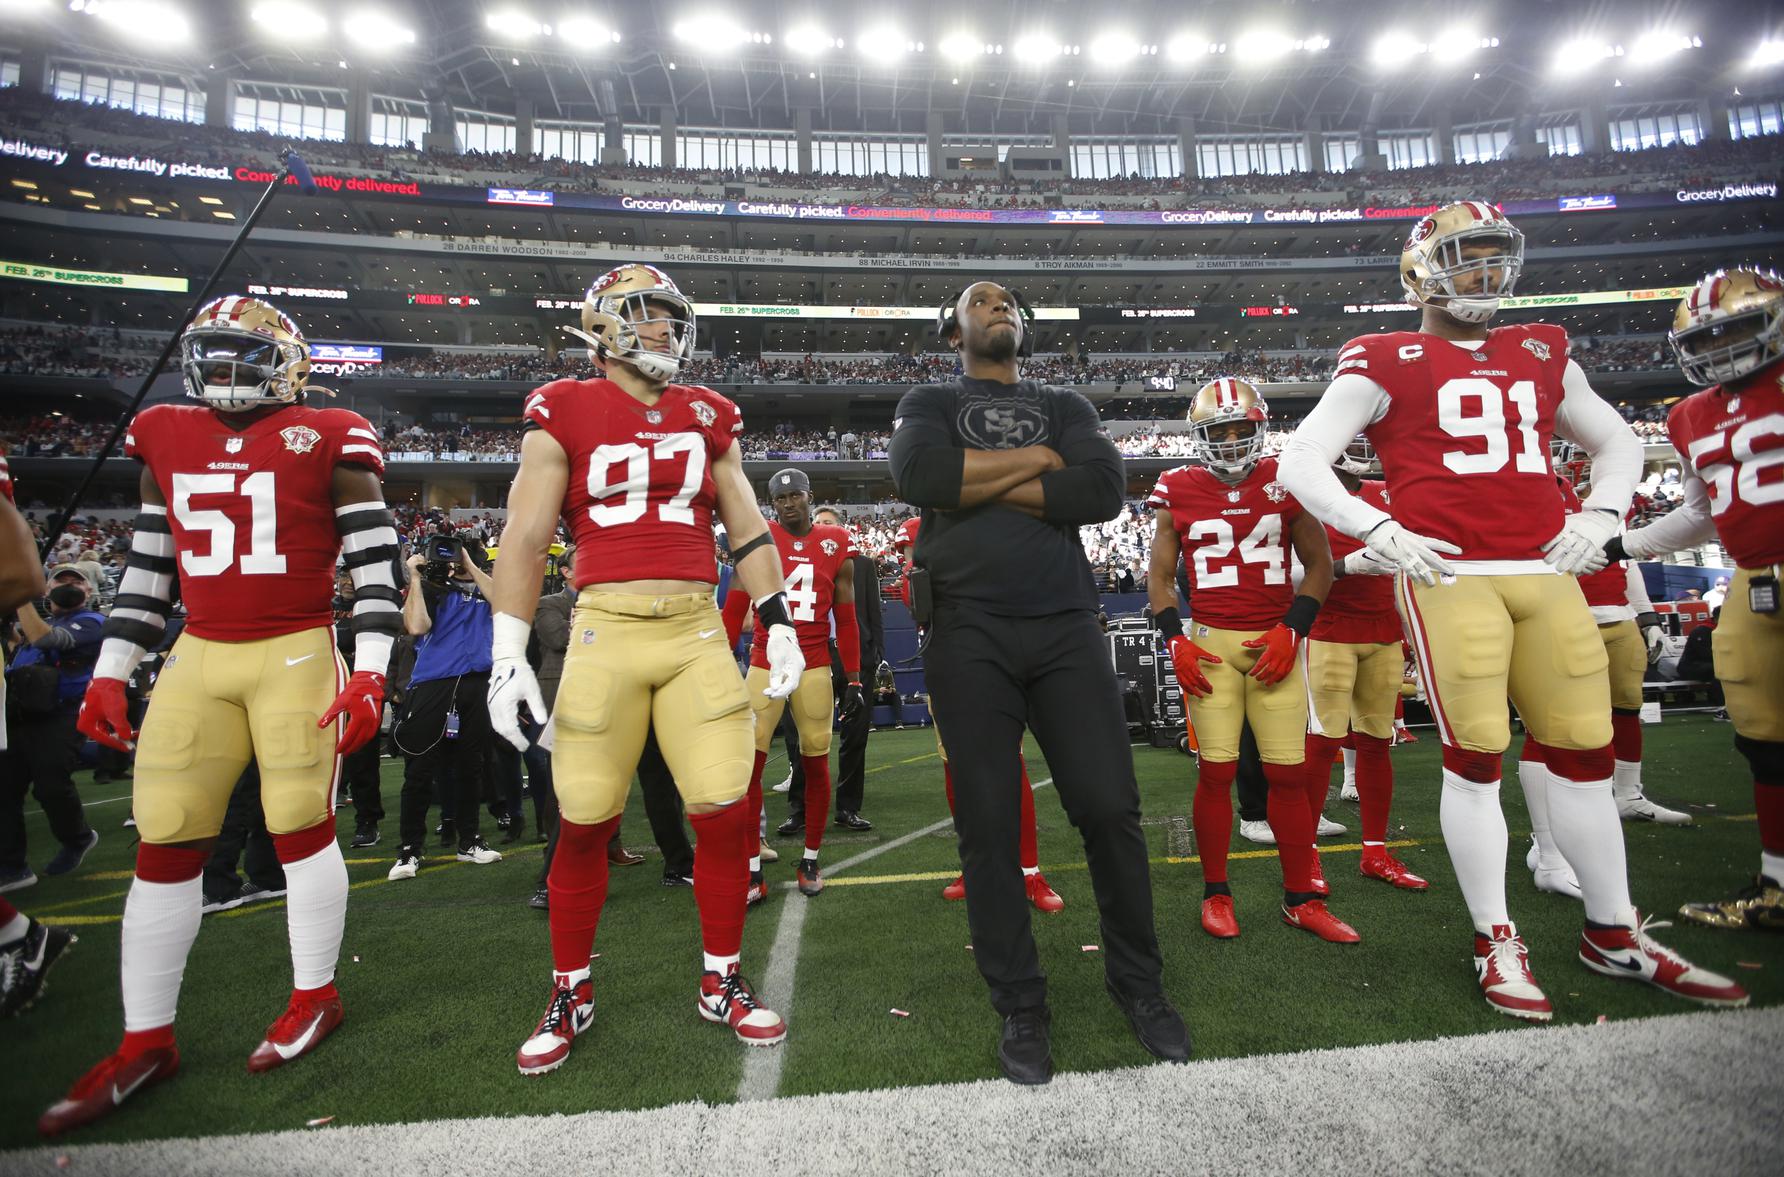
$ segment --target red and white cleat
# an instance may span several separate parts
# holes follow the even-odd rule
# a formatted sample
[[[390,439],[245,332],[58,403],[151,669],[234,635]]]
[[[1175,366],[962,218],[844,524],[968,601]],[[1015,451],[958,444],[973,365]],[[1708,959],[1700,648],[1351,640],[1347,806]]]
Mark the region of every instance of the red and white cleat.
[[[1747,1006],[1750,995],[1732,980],[1694,965],[1647,936],[1647,928],[1671,926],[1669,921],[1641,920],[1638,913],[1632,913],[1630,924],[1605,928],[1589,925],[1582,932],[1578,957],[1590,970],[1609,976],[1645,981],[1677,996],[1706,1005],[1728,1008]]]
[[[710,971],[703,973],[697,1007],[700,1016],[709,1022],[729,1024],[740,1040],[750,1045],[771,1046],[780,1043],[786,1036],[786,1025],[778,1013],[761,1006],[734,963],[724,976]]]
[[[763,902],[767,899],[768,893],[762,872],[751,873],[746,894],[746,906],[753,906]]]
[[[294,993],[285,1012],[269,1027],[265,1038],[250,1056],[247,1064],[249,1072],[263,1072],[285,1064],[311,1051],[341,1024],[343,1015],[341,999],[331,984],[324,996],[305,997]]]
[[[175,1076],[180,1066],[177,1046],[151,1048],[129,1058],[117,1052],[98,1063],[76,1082],[65,1097],[45,1111],[38,1120],[38,1131],[45,1136],[55,1136],[103,1118],[139,1090]]]
[[[532,1035],[518,1049],[516,1059],[521,1075],[543,1074],[556,1069],[566,1059],[576,1036],[588,1030],[593,1021],[592,982],[586,978],[574,985],[555,984],[546,1010]]]
[[[1552,1006],[1535,981],[1528,964],[1528,950],[1512,925],[1493,925],[1491,936],[1476,933],[1474,940],[1474,962],[1481,987],[1489,1005],[1500,1012],[1515,1017],[1545,1022],[1552,1018]]]
[[[1045,913],[1056,913],[1065,907],[1063,900],[1050,886],[1044,876],[1038,870],[1033,874],[1025,875],[1025,883],[1027,896],[1032,905],[1038,910]]]
[[[1213,895],[1202,901],[1201,920],[1204,930],[1213,937],[1226,939],[1239,937],[1240,931],[1237,923],[1234,899],[1231,895]]]
[[[1419,742],[1419,738],[1407,728],[1397,724],[1394,729],[1391,746],[1396,746],[1404,744],[1411,744]]]
[[[1328,943],[1348,944],[1360,942],[1360,935],[1346,923],[1328,911],[1324,900],[1314,899],[1292,906],[1284,905],[1282,909],[1284,923],[1311,932]]]
[[[1428,890],[1428,882],[1415,874],[1383,847],[1364,847],[1359,870],[1363,876],[1384,881],[1398,888],[1416,891]]]
[[[942,897],[947,901],[960,901],[964,899],[966,891],[963,874],[943,888]]]
[[[1329,897],[1330,893],[1329,885],[1323,875],[1323,867],[1316,849],[1312,860],[1311,875],[1311,892],[1321,898]]]

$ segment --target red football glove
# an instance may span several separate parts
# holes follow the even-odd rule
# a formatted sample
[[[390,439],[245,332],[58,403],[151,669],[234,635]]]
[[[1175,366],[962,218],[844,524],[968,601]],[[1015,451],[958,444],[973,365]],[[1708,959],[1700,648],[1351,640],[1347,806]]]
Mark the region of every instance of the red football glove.
[[[1204,662],[1220,664],[1222,659],[1202,649],[1185,636],[1180,635],[1169,639],[1168,648],[1180,686],[1195,698],[1204,698],[1212,692],[1212,685],[1197,663]]]
[[[94,676],[85,692],[77,718],[77,730],[101,745],[123,751],[133,751],[136,734],[129,722],[125,680]]]
[[[1264,685],[1274,685],[1282,681],[1294,669],[1300,637],[1285,624],[1279,623],[1261,636],[1242,643],[1244,648],[1263,650],[1249,674]]]
[[[337,755],[346,756],[363,747],[375,737],[379,729],[386,679],[384,675],[368,671],[353,674],[341,693],[319,719],[318,728],[326,728],[338,718],[345,719],[336,743]]]

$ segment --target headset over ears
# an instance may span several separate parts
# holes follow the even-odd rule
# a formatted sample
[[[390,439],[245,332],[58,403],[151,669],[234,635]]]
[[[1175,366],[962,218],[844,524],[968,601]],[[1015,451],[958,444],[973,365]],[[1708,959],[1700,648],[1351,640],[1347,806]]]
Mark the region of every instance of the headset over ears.
[[[1033,356],[1035,331],[1034,326],[1036,317],[1032,308],[1018,290],[1004,287],[1015,303],[1021,323],[1021,335],[1017,350],[1017,356],[1024,359]],[[974,282],[959,292],[950,300],[942,306],[938,314],[937,335],[939,342],[945,347],[952,348],[948,335],[957,327],[957,309],[960,299],[972,285],[979,284]]]

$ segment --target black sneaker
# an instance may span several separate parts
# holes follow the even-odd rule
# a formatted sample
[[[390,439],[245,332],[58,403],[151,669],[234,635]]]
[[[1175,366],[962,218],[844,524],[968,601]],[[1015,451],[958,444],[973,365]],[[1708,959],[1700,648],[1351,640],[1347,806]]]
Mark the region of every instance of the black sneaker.
[[[368,848],[378,845],[380,838],[378,828],[374,825],[363,825],[356,828],[356,832],[350,843],[350,848]]]
[[[59,851],[45,867],[43,873],[45,877],[67,874],[78,868],[86,856],[96,845],[99,840],[97,831],[89,829],[86,833],[72,842],[64,843]]]
[[[998,1057],[1006,1078],[1015,1083],[1026,1085],[1039,1085],[1048,1083],[1054,1074],[1050,1048],[1050,1012],[1046,1007],[1019,1010],[1005,1018],[998,1049]]]
[[[1131,997],[1121,992],[1105,976],[1105,987],[1117,1005],[1123,1012],[1141,1045],[1155,1057],[1174,1062],[1188,1062],[1192,1051],[1191,1036],[1183,1019],[1167,997],[1162,994],[1153,994]]]
[[[500,840],[501,844],[511,844],[519,841],[523,836],[526,826],[524,816],[516,814],[504,825],[500,825],[504,832]]]
[[[783,836],[789,836],[803,832],[805,827],[805,816],[801,815],[790,816],[776,827],[777,833]]]
[[[239,884],[227,891],[215,891],[208,889],[204,891],[201,913],[206,915],[233,909],[242,905],[244,888]]]
[[[834,820],[834,826],[860,832],[870,831],[874,828],[871,822],[861,817],[855,811],[838,811]]]
[[[456,846],[458,841],[454,822],[442,821],[437,826],[435,832],[441,846]]]
[[[0,1017],[13,1016],[31,1006],[44,989],[46,975],[51,965],[78,940],[70,931],[31,920],[26,936],[11,949],[0,955]]]
[[[259,902],[275,900],[286,896],[287,890],[283,887],[263,887],[250,881],[242,886],[240,893],[240,906]]]
[[[549,897],[548,888],[544,886],[536,887],[528,901],[528,906],[533,909],[545,911],[549,911]]]
[[[663,875],[662,886],[671,888],[680,887],[692,887],[694,882],[692,874],[684,875],[671,872]]]
[[[22,888],[36,884],[38,880],[37,876],[27,865],[14,868],[0,868],[0,893]]]

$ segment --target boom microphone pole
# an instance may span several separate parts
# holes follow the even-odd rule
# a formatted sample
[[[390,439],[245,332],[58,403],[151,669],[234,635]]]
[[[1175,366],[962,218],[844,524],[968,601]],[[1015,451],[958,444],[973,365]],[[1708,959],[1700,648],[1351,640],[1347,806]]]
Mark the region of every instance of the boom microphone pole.
[[[287,177],[294,178],[305,194],[315,193],[316,185],[307,164],[293,149],[287,147],[280,152],[281,166],[230,244],[205,281],[139,386],[134,398],[120,418],[80,485],[48,529],[38,555],[45,560],[72,518],[157,377],[177,347],[182,332],[205,304],[227,268]]]

